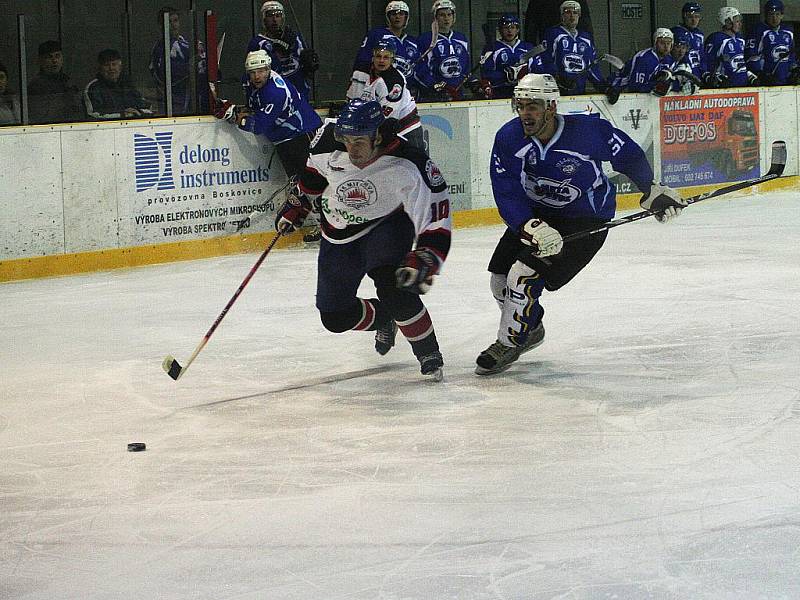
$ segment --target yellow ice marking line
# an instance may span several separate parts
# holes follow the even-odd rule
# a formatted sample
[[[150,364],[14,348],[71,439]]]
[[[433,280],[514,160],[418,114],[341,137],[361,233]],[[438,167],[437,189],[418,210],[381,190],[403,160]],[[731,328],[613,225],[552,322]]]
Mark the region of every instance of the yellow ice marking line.
[[[16,259],[0,261],[0,282],[57,276],[198,259],[240,253],[261,251],[275,234],[271,232],[264,232],[171,243],[78,253]],[[454,212],[453,220],[455,228],[465,228],[501,224],[502,220],[495,207]],[[767,182],[751,189],[762,193],[797,186],[800,181],[799,176],[787,176]],[[623,194],[617,197],[618,210],[639,210],[639,194]],[[303,232],[296,232],[279,240],[275,248],[283,248],[301,244]],[[681,194],[686,197],[717,189],[721,184],[680,188]]]

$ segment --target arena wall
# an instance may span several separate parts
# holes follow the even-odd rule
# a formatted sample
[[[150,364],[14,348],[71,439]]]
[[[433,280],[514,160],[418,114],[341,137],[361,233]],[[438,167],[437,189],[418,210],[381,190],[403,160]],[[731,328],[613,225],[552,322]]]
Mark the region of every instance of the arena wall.
[[[122,122],[0,128],[1,186],[5,216],[0,222],[0,281],[5,281],[198,258],[259,249],[274,235],[273,218],[278,199],[268,203],[250,227],[236,235],[237,224],[286,183],[286,177],[269,143],[208,116]],[[706,93],[691,97],[624,95],[611,107],[602,95],[565,98],[559,104],[560,113],[598,114],[608,119],[642,145],[651,160],[657,177],[690,193],[711,189],[726,181],[755,178],[767,169],[769,145],[778,138],[787,141],[789,156],[786,175],[798,175],[798,92],[796,88],[758,88],[744,92]],[[488,166],[495,131],[513,116],[508,100],[419,106],[429,147],[450,185],[456,227],[500,222],[491,195]],[[636,208],[638,196],[628,179],[615,175],[621,209]],[[299,242],[297,233],[280,241],[283,246]],[[794,183],[794,176],[775,182],[772,187]],[[757,148],[758,160],[747,157],[747,147]]]

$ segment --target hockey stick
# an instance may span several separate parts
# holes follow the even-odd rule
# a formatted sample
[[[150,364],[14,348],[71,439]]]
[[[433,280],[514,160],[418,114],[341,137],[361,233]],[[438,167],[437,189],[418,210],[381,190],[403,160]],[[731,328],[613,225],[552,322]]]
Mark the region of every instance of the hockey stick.
[[[767,174],[755,179],[739,182],[708,192],[685,199],[688,205],[724,195],[764,183],[780,177],[785,169],[787,154],[785,141],[774,141],[772,145],[772,154],[770,168]],[[585,238],[597,233],[625,224],[653,216],[659,213],[646,210],[607,222],[596,228],[574,233],[563,237],[564,243]]]
[[[412,68],[419,64],[435,47],[438,40],[438,22],[434,19],[431,23],[431,41],[429,46],[412,64]]]
[[[521,67],[526,66],[529,59],[542,53],[546,50],[544,44],[538,44],[523,54],[515,64],[505,69],[513,69],[515,74],[516,75]],[[493,52],[490,51],[481,56],[479,62],[467,75],[457,87],[456,90],[461,89],[464,85],[478,69],[483,66]],[[491,86],[495,88],[500,86]]]
[[[580,71],[573,73],[566,73],[566,75],[576,78],[581,76],[589,72],[593,68],[601,62],[607,62],[613,67],[618,70],[624,68],[625,62],[613,55],[608,54],[604,54],[597,58]]]
[[[284,185],[275,191],[262,203],[257,206],[260,208],[253,211],[243,220],[238,223],[236,231],[237,233],[243,229],[249,226],[254,219],[265,212],[267,204],[273,200],[279,193],[287,189],[288,186],[293,182],[290,178]],[[259,207],[264,207],[263,210]]]
[[[162,368],[172,379],[177,381],[189,367],[206,344],[229,310],[238,298],[283,233],[278,231],[267,246],[227,304],[214,322],[184,366],[181,366],[175,358],[171,355],[167,355],[162,363]]]

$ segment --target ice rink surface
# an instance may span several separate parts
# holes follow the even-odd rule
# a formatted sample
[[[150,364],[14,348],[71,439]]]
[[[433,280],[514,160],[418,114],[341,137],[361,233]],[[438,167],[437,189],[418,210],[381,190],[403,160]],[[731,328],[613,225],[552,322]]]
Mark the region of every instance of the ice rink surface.
[[[484,379],[473,374],[475,356],[495,339],[498,317],[484,268],[502,228],[457,230],[446,270],[426,297],[446,361],[444,383],[425,382],[404,339],[386,358],[374,353],[371,333],[325,333],[314,310],[315,249],[273,251],[184,378],[174,383],[160,368],[166,353],[185,361],[256,260],[253,254],[96,274],[0,285],[0,599],[364,599],[799,598],[800,583],[800,197],[791,191],[693,205],[672,225],[648,220],[615,228],[597,258],[567,288],[545,296],[547,339],[502,375]],[[127,442],[146,442],[147,452],[128,453]]]

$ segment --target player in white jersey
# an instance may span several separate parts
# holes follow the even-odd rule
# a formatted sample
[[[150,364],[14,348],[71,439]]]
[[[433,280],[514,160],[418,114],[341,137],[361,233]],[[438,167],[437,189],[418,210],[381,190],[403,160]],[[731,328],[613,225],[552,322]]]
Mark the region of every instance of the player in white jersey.
[[[352,80],[351,85],[347,92],[347,99],[377,100],[382,107],[385,116],[399,120],[399,135],[420,149],[424,149],[424,144],[420,120],[415,102],[408,88],[405,77],[393,65],[396,49],[395,43],[390,40],[380,40],[374,45],[371,70],[364,81]]]
[[[301,226],[314,201],[320,204],[322,237],[318,259],[316,304],[324,327],[335,334],[352,330],[375,331],[375,350],[384,355],[393,347],[398,327],[409,342],[423,374],[441,381],[443,361],[430,316],[420,297],[430,288],[449,251],[451,224],[448,188],[438,168],[425,153],[396,136],[396,120],[385,118],[378,102],[355,99],[348,102],[335,123],[329,123],[313,142],[306,170],[301,176],[298,197],[283,206],[276,217],[276,229],[287,233]],[[378,298],[363,299],[356,296],[364,276],[372,278]]]

